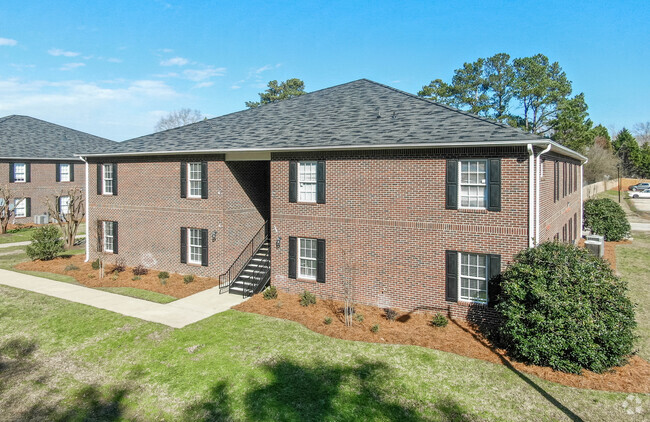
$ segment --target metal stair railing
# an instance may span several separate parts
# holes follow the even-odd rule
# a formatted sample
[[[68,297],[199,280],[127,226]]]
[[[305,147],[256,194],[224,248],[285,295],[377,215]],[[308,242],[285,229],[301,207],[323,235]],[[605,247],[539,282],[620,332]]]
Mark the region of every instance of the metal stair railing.
[[[220,293],[227,291],[232,284],[246,267],[253,256],[257,253],[260,248],[269,238],[269,221],[266,221],[246,246],[235,260],[228,270],[219,276],[219,283]]]
[[[270,244],[269,247],[261,256],[262,264],[255,270],[247,281],[243,281],[243,286],[242,293],[243,297],[249,297],[259,292],[266,284],[270,277]]]

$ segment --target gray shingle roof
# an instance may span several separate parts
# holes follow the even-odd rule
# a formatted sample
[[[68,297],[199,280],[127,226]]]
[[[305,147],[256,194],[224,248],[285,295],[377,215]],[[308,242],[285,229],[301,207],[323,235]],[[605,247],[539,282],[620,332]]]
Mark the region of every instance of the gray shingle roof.
[[[541,137],[430,101],[366,79],[362,79],[348,83],[317,91],[287,100],[214,118],[185,126],[132,139],[118,144],[112,149],[111,153],[138,153],[172,151],[193,151],[258,149],[269,150],[277,149],[335,147],[358,147],[468,142],[541,141]]]
[[[25,158],[48,159],[73,159],[76,152],[81,151],[91,151],[95,153],[99,153],[109,150],[117,144],[113,141],[27,116],[11,115],[0,118],[0,158]]]

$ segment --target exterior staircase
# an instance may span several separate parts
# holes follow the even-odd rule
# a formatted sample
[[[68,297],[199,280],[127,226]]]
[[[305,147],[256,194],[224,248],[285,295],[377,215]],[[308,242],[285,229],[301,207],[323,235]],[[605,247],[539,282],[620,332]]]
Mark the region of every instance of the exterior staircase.
[[[246,265],[236,278],[230,285],[228,289],[229,293],[240,295],[247,297],[257,293],[264,289],[270,280],[270,240],[266,238],[257,251],[250,259]]]

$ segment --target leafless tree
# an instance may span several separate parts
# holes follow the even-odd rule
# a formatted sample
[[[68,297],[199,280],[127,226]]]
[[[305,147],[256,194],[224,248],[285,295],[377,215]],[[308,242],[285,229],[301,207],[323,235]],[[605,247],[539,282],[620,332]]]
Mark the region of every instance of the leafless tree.
[[[643,123],[636,123],[633,127],[633,133],[638,143],[642,145],[650,142],[650,121]]]
[[[162,116],[154,128],[156,132],[162,131],[182,126],[204,120],[205,118],[199,110],[192,110],[188,108],[184,108],[179,110],[173,111],[163,118]]]
[[[85,211],[83,193],[77,186],[66,191],[61,191],[58,196],[52,198],[48,196],[46,199],[46,203],[48,210],[48,214],[54,218],[59,226],[63,234],[66,249],[71,249],[74,245],[77,232],[79,227],[85,216]],[[61,198],[67,198],[67,207],[62,207]]]
[[[96,241],[95,243],[98,247],[97,260],[99,265],[98,268],[98,278],[103,279],[105,276],[105,269],[106,253],[104,249],[103,240],[103,226],[101,220],[95,220],[94,226],[96,227],[93,237]],[[87,238],[91,232],[90,225],[87,229]]]
[[[15,210],[10,205],[13,198],[12,192],[8,186],[0,187],[0,234],[5,234],[7,231],[7,227],[9,222],[14,214]]]
[[[620,159],[611,150],[604,147],[600,143],[595,143],[586,153],[588,160],[584,167],[584,178],[587,183],[593,183],[604,180],[607,176],[611,179],[615,179],[617,172],[616,164],[620,164]]]
[[[343,251],[343,261],[342,290],[344,302],[344,322],[346,326],[351,326],[353,321],[355,289],[355,281],[357,269],[353,262],[350,251]]]

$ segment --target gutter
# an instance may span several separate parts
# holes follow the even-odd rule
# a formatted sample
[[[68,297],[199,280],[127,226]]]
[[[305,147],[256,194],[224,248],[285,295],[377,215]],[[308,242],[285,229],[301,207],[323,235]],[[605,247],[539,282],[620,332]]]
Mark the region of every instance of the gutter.
[[[580,169],[580,227],[580,238],[582,238],[583,227],[584,221],[583,222],[584,216],[584,212],[583,189],[584,184],[583,173],[583,169],[584,165],[588,162],[588,158],[581,164]],[[620,184],[617,188],[620,190]],[[618,180],[617,183],[618,185]]]
[[[89,172],[89,165],[87,161],[84,157],[79,157],[85,164],[85,208],[86,228],[86,232],[85,251],[86,257],[84,262],[88,262],[90,258],[89,255],[89,239],[90,235],[89,214],[89,178],[88,180]]]
[[[534,246],[535,237],[534,228],[534,183],[534,150],[532,144],[528,144],[527,148],[529,155],[529,167],[528,172],[529,186],[528,199],[529,197],[528,206],[529,223],[528,226],[528,247],[531,248]]]
[[[541,155],[545,154],[551,150],[552,146],[550,143],[546,148],[538,154],[536,158],[536,174],[535,178],[536,184],[536,188],[535,221],[535,230],[537,238],[536,237],[535,243],[539,245],[540,229],[540,177]]]

